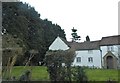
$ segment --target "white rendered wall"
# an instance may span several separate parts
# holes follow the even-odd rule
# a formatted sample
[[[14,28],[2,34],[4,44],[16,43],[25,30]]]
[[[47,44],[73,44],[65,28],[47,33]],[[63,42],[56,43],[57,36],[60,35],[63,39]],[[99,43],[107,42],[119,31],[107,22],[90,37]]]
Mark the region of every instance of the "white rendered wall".
[[[77,54],[72,65],[73,66],[87,66],[91,67],[95,66],[96,67],[101,68],[101,57],[100,50],[93,50],[92,49],[93,53],[88,53],[88,50],[85,50],[81,51],[76,51],[76,55]],[[76,62],[76,57],[81,57],[81,62]],[[88,62],[88,57],[93,57],[93,62]]]
[[[110,51],[115,55],[118,59],[118,54],[120,54],[120,45],[112,45],[112,46],[108,46],[110,49],[111,50],[111,47],[113,47],[113,51]],[[108,51],[107,48],[107,46],[100,46],[100,48],[102,51],[102,57],[104,57]]]
[[[66,45],[58,36],[51,45],[50,44],[49,50],[68,50],[69,49],[68,45]]]
[[[100,48],[102,51],[102,61],[104,61],[103,58],[106,54],[108,51],[108,47],[110,48],[113,47],[113,51],[110,49],[113,54],[118,58],[118,65],[120,69],[120,58],[117,57],[120,56],[120,45],[111,45],[111,46],[100,46]],[[104,65],[104,62],[101,64]]]

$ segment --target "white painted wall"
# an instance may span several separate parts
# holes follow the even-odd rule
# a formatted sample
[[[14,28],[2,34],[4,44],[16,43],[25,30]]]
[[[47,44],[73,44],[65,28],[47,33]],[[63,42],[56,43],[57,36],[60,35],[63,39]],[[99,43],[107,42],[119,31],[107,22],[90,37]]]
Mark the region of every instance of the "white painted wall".
[[[120,58],[117,57],[120,56],[120,45],[111,45],[109,46],[100,46],[100,48],[102,52],[102,64],[104,67],[104,62],[103,58],[106,54],[107,52],[108,54],[108,48],[110,48],[109,51],[111,51],[118,59],[118,64],[120,64]],[[113,50],[110,49],[113,48]],[[120,68],[120,65],[118,65],[119,66]]]
[[[118,58],[118,54],[120,54],[120,45],[113,45],[109,46],[100,46],[100,48],[102,51],[102,57],[104,57],[108,51],[108,47],[109,47],[111,52]],[[113,51],[110,49],[113,48]]]
[[[111,52],[118,58],[118,64],[120,64],[120,58],[117,57],[120,56],[120,45],[112,45],[110,46],[100,46],[100,48],[102,51],[102,61],[104,61],[103,58],[106,54],[108,51],[108,47],[109,47]],[[104,62],[102,62],[103,67],[104,66]],[[113,49],[114,50],[111,50],[111,46]],[[120,68],[120,65],[118,65],[119,66]]]
[[[59,36],[58,36],[51,45],[50,44],[49,50],[68,50],[69,49],[68,45],[67,45],[61,40]]]
[[[112,46],[100,46],[100,48],[102,51],[102,55],[101,54],[101,52],[100,50],[92,50],[91,54],[90,52],[89,54],[88,50],[82,50],[76,51],[76,56],[73,63],[72,62],[72,66],[87,66],[91,67],[96,66],[94,67],[103,68],[101,66],[101,55],[102,56],[102,60],[103,62],[103,57],[105,56],[108,51],[108,47],[110,48],[110,51],[113,46],[113,51],[112,52],[118,59],[118,53],[120,56],[120,45],[110,45]],[[69,46],[64,43],[65,42],[61,40],[59,36],[58,36],[52,44],[50,45],[49,50],[68,50],[69,48]],[[88,58],[91,57],[93,57],[93,62],[88,62]],[[81,62],[76,62],[77,57],[81,57]]]
[[[84,51],[80,50],[82,51],[76,51],[76,55],[77,54],[75,58],[73,64],[72,62],[72,66],[87,66],[91,67],[94,66],[100,68],[101,68],[101,57],[100,50],[92,50],[93,52],[92,53],[88,53],[88,50],[82,50]],[[93,62],[91,63],[92,62],[88,62],[88,57],[93,57]],[[81,62],[76,62],[77,57],[81,57]]]

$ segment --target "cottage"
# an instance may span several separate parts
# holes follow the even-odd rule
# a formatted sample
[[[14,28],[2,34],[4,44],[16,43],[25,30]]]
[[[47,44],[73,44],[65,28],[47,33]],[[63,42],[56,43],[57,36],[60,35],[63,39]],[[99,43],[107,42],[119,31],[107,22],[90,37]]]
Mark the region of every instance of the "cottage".
[[[103,37],[101,40],[95,41],[88,41],[77,43],[79,42],[68,42],[62,38],[58,36],[52,44],[50,45],[49,50],[67,50],[71,48],[75,49],[76,57],[74,59],[73,63],[70,65],[75,66],[84,66],[93,67],[102,68],[113,69],[113,68],[115,69],[120,68],[120,59],[119,61],[120,55],[120,51],[119,53],[120,47],[120,35],[116,35],[116,36]]]
[[[107,69],[111,68],[109,69],[114,68],[116,68],[114,69],[120,68],[120,35],[116,35],[118,36],[114,36],[104,37],[102,38],[99,45],[100,47],[102,58],[102,66],[105,68],[109,68]]]
[[[78,66],[86,66],[93,67],[97,67],[101,68],[101,55],[99,47],[99,41],[95,41],[89,42],[91,41],[84,41],[86,42],[78,43],[78,45],[76,45],[76,49],[75,53],[76,51],[76,56],[72,65],[76,66],[80,65]]]

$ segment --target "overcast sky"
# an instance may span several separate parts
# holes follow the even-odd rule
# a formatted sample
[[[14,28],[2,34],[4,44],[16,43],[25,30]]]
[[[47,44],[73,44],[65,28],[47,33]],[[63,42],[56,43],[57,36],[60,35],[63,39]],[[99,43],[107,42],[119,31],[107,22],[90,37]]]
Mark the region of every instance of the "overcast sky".
[[[92,41],[96,40],[100,40],[101,38],[106,36],[117,35],[118,33],[118,1],[120,1],[120,0],[21,0],[21,1],[29,3],[32,6],[41,14],[41,18],[44,19],[46,18],[54,23],[56,23],[61,26],[61,28],[65,30],[67,40],[70,41],[71,35],[71,30],[73,27],[77,29],[78,30],[77,32],[81,37],[81,41],[84,41],[86,36],[89,35],[89,36]]]

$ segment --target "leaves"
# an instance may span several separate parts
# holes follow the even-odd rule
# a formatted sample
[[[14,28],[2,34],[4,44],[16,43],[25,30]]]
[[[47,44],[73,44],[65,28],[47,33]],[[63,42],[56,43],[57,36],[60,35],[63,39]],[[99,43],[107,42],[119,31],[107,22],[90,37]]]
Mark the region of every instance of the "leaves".
[[[54,81],[66,81],[64,80],[70,81],[71,79],[70,75],[71,77],[71,68],[70,70],[71,66],[71,62],[72,63],[75,56],[74,51],[70,49],[71,50],[61,51],[63,50],[53,51],[48,51],[45,58],[45,61],[48,68],[48,71],[50,75],[50,79]],[[65,65],[66,66],[62,66],[63,62]]]
[[[58,35],[59,33],[59,36],[65,39],[65,34],[64,30],[62,30],[60,26],[56,24],[53,24],[51,20],[50,22],[48,19],[43,20],[40,18],[40,14],[32,7],[28,4],[24,4],[21,2],[16,2],[12,3],[7,2],[3,3],[3,13],[2,11],[3,19],[2,23],[3,25],[3,29],[6,29],[6,33],[17,39],[19,39],[19,42],[12,40],[14,42],[19,46],[26,49],[23,50],[26,52],[33,49],[33,50],[37,50],[39,52],[38,55],[34,56],[36,57],[32,59],[36,64],[40,61],[44,59],[46,51],[47,51],[50,45]],[[9,37],[8,40],[10,39]],[[5,47],[7,47],[6,45]]]
[[[77,29],[73,29],[75,28],[73,27],[71,35],[72,35],[72,41],[75,41],[80,40],[81,37],[77,35],[76,31],[77,33]]]

